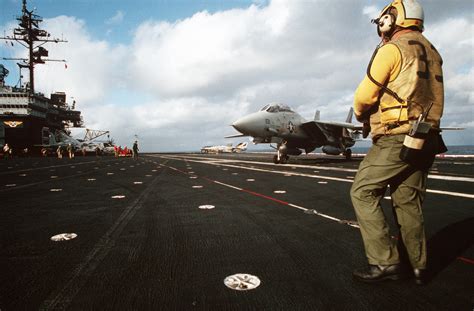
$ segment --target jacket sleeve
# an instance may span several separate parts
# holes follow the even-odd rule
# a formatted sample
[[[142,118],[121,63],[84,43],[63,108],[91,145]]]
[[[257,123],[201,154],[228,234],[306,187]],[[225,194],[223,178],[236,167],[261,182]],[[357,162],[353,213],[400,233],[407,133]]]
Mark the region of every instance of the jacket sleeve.
[[[370,70],[371,76],[378,82],[383,85],[389,81],[393,81],[398,75],[401,68],[402,58],[399,49],[393,44],[387,44],[379,49],[372,63]],[[356,118],[360,121],[367,118],[363,116],[364,113],[374,108],[378,101],[380,94],[381,88],[372,82],[367,75],[366,75],[356,90],[354,97],[354,111]]]

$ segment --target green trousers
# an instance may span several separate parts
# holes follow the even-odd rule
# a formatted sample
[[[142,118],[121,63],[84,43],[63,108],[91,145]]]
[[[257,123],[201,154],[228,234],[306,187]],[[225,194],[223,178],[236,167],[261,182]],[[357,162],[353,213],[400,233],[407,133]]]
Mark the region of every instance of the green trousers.
[[[402,241],[406,248],[412,267],[421,269],[426,267],[426,240],[424,230],[424,222],[421,208],[426,189],[427,172],[415,169],[399,159],[399,155],[405,135],[394,135],[392,136],[383,136],[375,142],[360,165],[351,190],[351,198],[358,220],[369,264],[376,265],[387,265],[396,264],[400,262],[396,239],[391,238],[388,225],[380,203],[388,187],[390,187],[394,217],[398,224]]]

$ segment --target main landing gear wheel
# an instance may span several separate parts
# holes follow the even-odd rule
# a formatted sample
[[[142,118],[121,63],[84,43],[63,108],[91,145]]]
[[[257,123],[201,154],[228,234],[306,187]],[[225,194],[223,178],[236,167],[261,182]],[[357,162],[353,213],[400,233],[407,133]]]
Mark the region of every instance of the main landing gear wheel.
[[[347,160],[351,160],[352,156],[352,152],[351,149],[347,149],[344,153],[345,157]]]

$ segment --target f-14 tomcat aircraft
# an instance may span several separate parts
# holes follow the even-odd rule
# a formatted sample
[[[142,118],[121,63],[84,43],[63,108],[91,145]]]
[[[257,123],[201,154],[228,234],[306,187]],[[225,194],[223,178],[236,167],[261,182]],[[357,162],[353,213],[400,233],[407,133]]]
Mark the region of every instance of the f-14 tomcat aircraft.
[[[289,155],[300,155],[303,150],[308,153],[320,147],[325,154],[336,155],[343,154],[347,159],[351,158],[352,153],[350,148],[355,144],[355,140],[359,137],[362,126],[357,126],[351,123],[353,112],[352,107],[347,117],[346,122],[325,122],[319,120],[320,111],[316,111],[315,117],[313,121],[307,121],[301,116],[286,105],[277,103],[273,103],[265,106],[259,111],[243,117],[234,122],[232,126],[242,134],[227,136],[226,138],[249,136],[253,137],[253,144],[266,143],[270,143],[271,147],[277,150],[277,154],[274,157],[274,164],[285,163],[289,160]],[[276,143],[276,147],[272,145]]]

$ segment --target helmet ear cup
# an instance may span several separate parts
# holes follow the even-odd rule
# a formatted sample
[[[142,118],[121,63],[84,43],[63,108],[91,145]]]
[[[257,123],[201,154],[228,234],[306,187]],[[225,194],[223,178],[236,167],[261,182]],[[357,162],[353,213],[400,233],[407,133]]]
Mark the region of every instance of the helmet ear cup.
[[[382,34],[388,34],[395,28],[396,16],[390,13],[384,15],[379,18],[378,25],[378,31],[379,35]]]

